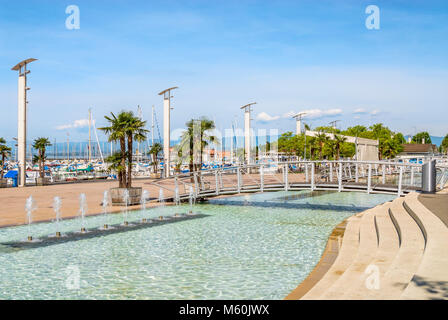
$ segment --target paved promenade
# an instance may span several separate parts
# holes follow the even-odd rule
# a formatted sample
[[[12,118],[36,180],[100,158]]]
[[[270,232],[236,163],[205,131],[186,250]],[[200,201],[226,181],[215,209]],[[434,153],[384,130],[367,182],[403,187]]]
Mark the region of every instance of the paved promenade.
[[[79,212],[79,197],[82,192],[86,194],[89,215],[102,213],[102,207],[101,205],[104,191],[118,186],[117,181],[102,181],[100,182],[88,182],[43,186],[37,187],[37,186],[21,188],[4,188],[0,189],[0,227],[24,224],[26,223],[25,202],[28,197],[32,195],[37,206],[37,210],[33,212],[33,222],[44,221],[54,219],[55,215],[52,205],[55,196],[59,196],[62,201],[61,214],[63,219],[77,216]],[[152,180],[146,179],[144,180],[134,180],[133,186],[138,187],[142,187],[150,192],[150,198],[157,198],[159,193],[159,189],[149,184]],[[109,212],[121,212],[121,207],[109,207]],[[135,210],[139,206],[134,206]],[[154,203],[149,205],[156,205]]]

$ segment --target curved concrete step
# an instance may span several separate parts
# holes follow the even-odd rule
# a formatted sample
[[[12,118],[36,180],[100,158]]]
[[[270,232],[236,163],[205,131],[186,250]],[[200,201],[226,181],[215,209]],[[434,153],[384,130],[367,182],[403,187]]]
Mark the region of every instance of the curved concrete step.
[[[339,253],[333,264],[322,278],[318,281],[316,285],[301,298],[303,300],[312,300],[319,299],[322,294],[341,276],[350,265],[356,256],[359,245],[359,233],[362,217],[367,211],[355,215],[347,219],[347,224]]]
[[[370,209],[370,210],[364,214],[360,225],[359,238],[359,247],[355,258],[350,265],[345,271],[322,295],[319,299],[342,299],[345,292],[350,288],[359,285],[361,280],[361,277],[370,262],[374,257],[378,249],[377,236],[375,225],[375,215],[378,211],[383,210],[383,205]]]
[[[420,266],[407,287],[401,296],[402,299],[448,299],[448,229],[445,224],[419,201],[417,193],[411,193],[405,199],[404,205],[409,214],[415,219],[420,222],[426,235],[426,245]]]
[[[380,272],[380,286],[379,290],[370,290],[363,299],[398,299],[407,286],[420,265],[425,244],[423,233],[413,218],[408,213],[403,206],[404,198],[397,198],[391,204],[389,212],[391,219],[395,223],[399,242],[399,250],[385,273]]]
[[[380,208],[382,209],[375,212],[375,225],[377,233],[378,248],[373,258],[360,276],[356,283],[346,290],[342,299],[355,300],[365,299],[373,291],[377,291],[381,289],[381,278],[387,271],[391,265],[399,250],[399,238],[397,230],[389,214],[389,210],[392,204],[393,203],[387,203]],[[373,278],[377,275],[379,276],[379,281]]]

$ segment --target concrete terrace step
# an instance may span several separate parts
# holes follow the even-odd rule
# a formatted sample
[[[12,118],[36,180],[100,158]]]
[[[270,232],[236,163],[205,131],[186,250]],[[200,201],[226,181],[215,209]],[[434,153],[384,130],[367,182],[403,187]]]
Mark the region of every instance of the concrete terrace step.
[[[418,193],[412,193],[405,198],[404,205],[409,214],[413,215],[415,219],[421,222],[424,231],[426,235],[426,245],[420,266],[402,295],[401,299],[448,299],[448,251],[447,247],[448,241],[448,229],[442,221],[422,204],[418,199]]]
[[[374,257],[378,249],[377,236],[375,225],[375,215],[379,210],[383,210],[384,205],[380,205],[370,210],[363,215],[360,226],[359,239],[359,245],[356,256],[350,265],[345,271],[322,295],[319,299],[342,299],[344,294],[348,289],[360,285],[361,277],[370,262]]]
[[[379,291],[368,286],[368,278],[375,272],[379,272],[380,278],[387,272],[399,250],[399,239],[397,230],[389,214],[389,210],[392,204],[393,203],[387,203],[375,212],[375,226],[377,234],[378,248],[373,258],[360,275],[360,278],[356,281],[358,285],[354,285],[344,292],[343,299],[354,300],[365,299],[370,294],[372,290]],[[381,289],[381,281],[377,284],[379,284]]]
[[[397,236],[399,236],[399,250],[391,262],[386,272],[380,272],[380,290],[370,290],[363,299],[398,299],[407,286],[420,265],[423,253],[425,242],[423,234],[416,222],[408,213],[403,206],[404,198],[397,198],[392,202],[389,213],[396,226]]]
[[[412,193],[403,198],[397,198],[392,202],[381,205],[350,218],[342,243],[340,253],[324,277],[301,299],[448,299],[448,229],[442,221],[419,201],[417,193]],[[368,288],[366,280],[370,273],[365,273],[368,267],[379,272],[379,288]]]
[[[339,253],[333,264],[326,273],[311,290],[306,293],[301,299],[306,300],[314,300],[319,298],[345,271],[349,266],[355,257],[358,250],[359,242],[359,234],[361,219],[365,212],[354,215],[347,219],[347,224]]]

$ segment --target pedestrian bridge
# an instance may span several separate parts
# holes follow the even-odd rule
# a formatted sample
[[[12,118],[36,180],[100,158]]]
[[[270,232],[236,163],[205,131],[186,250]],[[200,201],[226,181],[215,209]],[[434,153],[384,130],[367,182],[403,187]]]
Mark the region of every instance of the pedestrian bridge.
[[[164,189],[165,200],[178,202],[193,197],[196,201],[216,196],[248,193],[282,191],[321,190],[332,190],[340,192],[358,192],[392,194],[403,196],[413,191],[421,191],[422,179],[422,164],[407,163],[392,161],[301,161],[251,164],[197,171],[192,173],[178,174],[168,178],[158,180],[149,184]],[[443,189],[448,179],[448,166],[446,162],[438,161],[437,166],[437,189]]]

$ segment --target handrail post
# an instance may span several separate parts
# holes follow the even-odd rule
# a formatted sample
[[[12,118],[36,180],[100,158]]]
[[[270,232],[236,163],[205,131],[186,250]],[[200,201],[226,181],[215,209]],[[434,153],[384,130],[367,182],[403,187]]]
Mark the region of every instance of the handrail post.
[[[372,165],[370,164],[368,164],[368,174],[367,189],[367,193],[370,194],[371,192],[371,186],[372,170]]]
[[[314,191],[315,187],[315,164],[313,161],[311,164],[311,190]]]
[[[386,167],[383,163],[382,168],[382,184],[385,184],[386,182]]]
[[[305,163],[305,182],[309,182],[309,176],[308,167],[308,163]]]
[[[330,162],[330,170],[329,177],[331,183],[333,180],[333,164],[334,163]]]
[[[205,190],[204,179],[203,180],[203,175],[201,171],[199,171],[198,175],[200,176],[201,190]]]
[[[218,170],[216,170],[215,173],[215,189],[216,189],[215,191],[216,195],[219,195],[219,183],[218,174]]]
[[[241,173],[240,171],[241,169],[238,165],[237,170],[237,187],[238,193],[241,193]]]
[[[355,165],[355,182],[358,183],[359,181],[359,166],[357,162]]]
[[[261,192],[264,192],[264,167],[262,164],[260,167],[260,188]]]
[[[402,194],[402,186],[403,170],[403,166],[400,166],[399,175],[398,192],[398,196],[401,196]]]
[[[411,170],[411,178],[410,185],[413,186],[414,184],[414,168],[412,165]]]
[[[338,184],[338,192],[342,192],[343,187],[342,186],[342,162],[339,163],[339,167]]]
[[[286,163],[283,168],[284,172],[284,185],[285,191],[288,191],[289,187],[288,182],[288,166]]]

